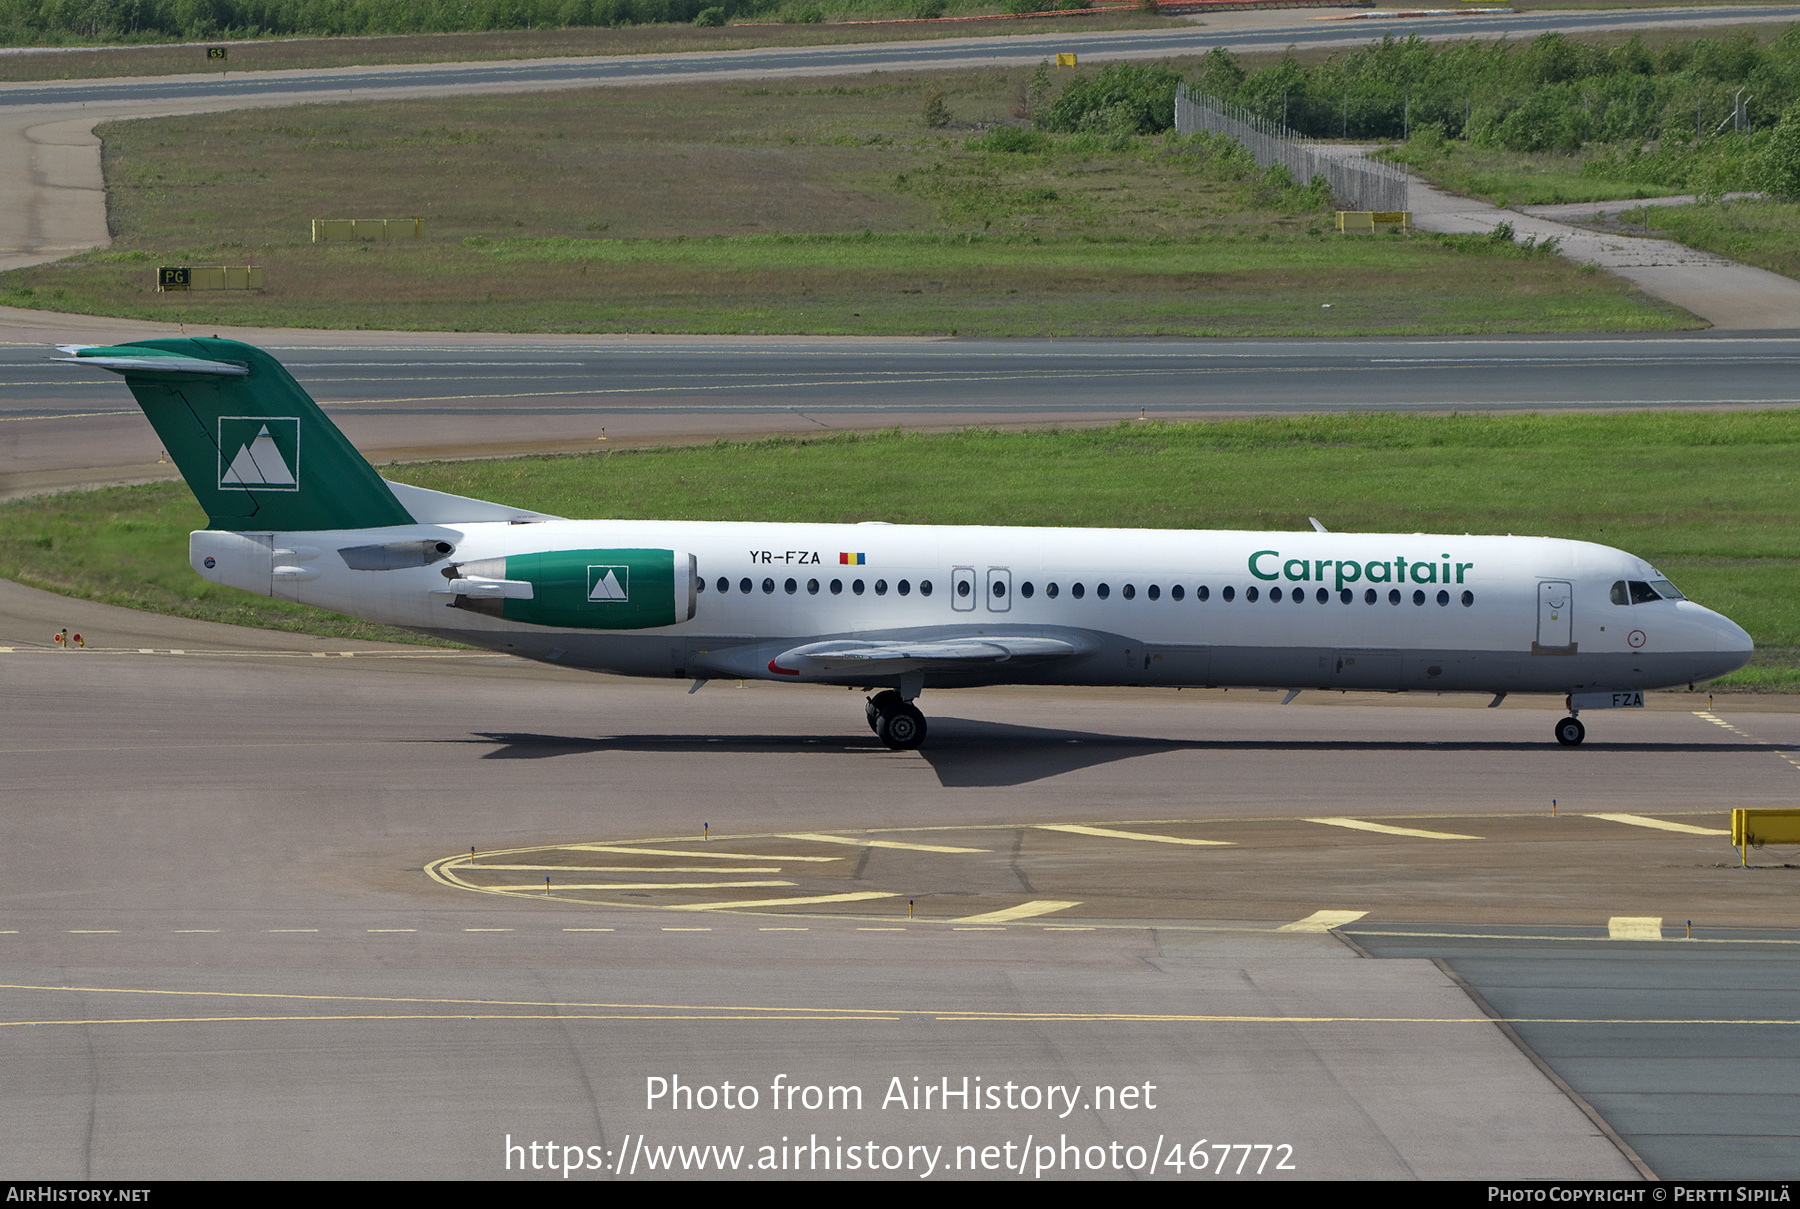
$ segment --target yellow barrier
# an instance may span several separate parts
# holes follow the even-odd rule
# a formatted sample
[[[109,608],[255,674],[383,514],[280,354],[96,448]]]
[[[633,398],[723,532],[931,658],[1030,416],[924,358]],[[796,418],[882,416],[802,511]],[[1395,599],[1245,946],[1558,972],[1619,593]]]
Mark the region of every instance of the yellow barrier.
[[[211,266],[183,267],[161,266],[157,271],[157,292],[200,290],[262,290],[262,266]]]
[[[1059,52],[1056,57],[1057,58],[1056,67],[1077,67],[1077,53]]]
[[[1754,846],[1760,847],[1766,844],[1800,844],[1800,809],[1733,809],[1732,814],[1732,845],[1740,847]]]
[[[348,219],[332,220],[319,218],[312,220],[312,241],[316,243],[328,241],[382,241],[422,237],[422,219]]]
[[[1403,231],[1412,229],[1411,212],[1359,212],[1339,211],[1335,213],[1339,233],[1372,232],[1379,227],[1393,227]]]

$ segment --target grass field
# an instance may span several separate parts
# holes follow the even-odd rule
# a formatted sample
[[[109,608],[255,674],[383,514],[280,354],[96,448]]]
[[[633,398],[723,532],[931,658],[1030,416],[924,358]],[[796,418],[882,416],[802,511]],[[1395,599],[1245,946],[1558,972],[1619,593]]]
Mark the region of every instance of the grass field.
[[[1241,153],[1200,139],[1082,134],[1044,138],[1035,152],[986,151],[983,132],[1027,110],[1030,71],[981,70],[940,75],[875,75],[765,87],[738,83],[309,107],[175,118],[103,126],[113,248],[0,277],[0,301],[13,306],[203,323],[462,330],[1038,335],[1191,334],[1347,334],[1660,329],[1699,326],[1694,318],[1639,294],[1622,281],[1481,239],[1338,237],[1319,197],[1265,182]],[[260,294],[156,294],[156,264],[242,264],[253,258],[269,287]],[[426,239],[376,245],[311,244],[310,218],[423,216]],[[929,129],[920,114],[928,87],[942,87],[954,125]]]
[[[1724,682],[1744,687],[1800,688],[1800,532],[1791,522],[1800,462],[1800,410],[1747,413],[1578,416],[1348,416],[1180,425],[1135,423],[1100,429],[1027,433],[885,434],[386,468],[396,480],[569,516],[709,520],[938,523],[1305,530],[1316,515],[1336,531],[1520,533],[1587,538],[1649,557],[1693,598],[1743,623],[1762,647],[1757,664]],[[73,595],[207,619],[343,635],[373,636],[375,628],[203,582],[186,566],[186,533],[206,523],[182,484],[157,484],[0,504],[0,575]]]
[[[1597,153],[1518,152],[1499,148],[1479,148],[1458,142],[1420,145],[1417,141],[1388,150],[1383,157],[1408,164],[1418,175],[1452,192],[1491,201],[1500,206],[1511,206],[1653,198],[1680,191],[1659,185],[1581,176],[1582,167]]]
[[[303,69],[378,65],[647,54],[1035,34],[1187,26],[1181,19],[1130,11],[984,21],[902,21],[892,24],[781,23],[772,15],[763,23],[700,28],[685,24],[668,24],[364,37],[270,39],[230,45],[224,64],[205,58],[206,42],[136,47],[114,46],[41,53],[0,55],[0,82]],[[907,16],[912,5],[875,3],[845,17],[888,18]],[[947,0],[946,13],[953,17],[1000,13],[1001,5]]]
[[[1792,203],[1758,199],[1739,200],[1671,207],[1647,207],[1650,228],[1666,232],[1683,244],[1710,251],[1790,277],[1800,277],[1800,208]],[[1644,207],[1622,212],[1621,221],[1629,225],[1643,223]]]

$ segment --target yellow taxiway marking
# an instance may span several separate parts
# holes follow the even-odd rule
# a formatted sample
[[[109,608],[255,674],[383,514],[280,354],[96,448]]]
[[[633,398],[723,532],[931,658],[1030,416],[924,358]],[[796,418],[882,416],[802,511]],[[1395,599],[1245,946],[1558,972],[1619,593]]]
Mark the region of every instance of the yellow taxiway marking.
[[[705,911],[732,910],[847,902],[899,897],[898,892],[854,892],[841,894],[739,901],[720,903],[676,904],[663,908],[670,910]]]
[[[1383,929],[1379,931],[1351,930],[1351,935],[1362,935],[1374,938],[1395,937],[1409,937],[1418,938],[1591,943],[1598,938],[1592,935],[1555,935],[1400,931]],[[1716,937],[1678,938],[1685,944],[1744,945],[1800,945],[1799,939]]]
[[[271,934],[298,933],[316,933],[320,929],[312,928],[286,928],[282,929],[271,929],[266,931]]]
[[[1608,922],[1609,939],[1620,940],[1662,940],[1662,917],[1611,917]]]
[[[612,932],[616,930],[609,927],[566,927],[561,930],[567,932]]]
[[[179,930],[173,930],[174,934],[215,934],[220,932],[220,929],[183,929]]]
[[[1368,911],[1330,910],[1320,910],[1300,920],[1279,926],[1275,931],[1280,932],[1323,933],[1348,923],[1354,922],[1367,915]]]
[[[759,927],[758,931],[773,932],[804,932],[810,929],[806,927],[781,927]]]
[[[1082,825],[1066,824],[1059,825],[1039,824],[1036,829],[1061,832],[1094,837],[1195,846],[1233,846],[1232,842],[1167,836]]]
[[[411,928],[371,928],[365,930],[369,933],[413,933],[418,930]]]
[[[578,866],[523,864],[463,864],[460,869],[481,869],[501,871],[575,872],[682,873],[718,873],[723,871],[715,866]],[[728,871],[735,874],[774,873],[782,872],[779,866],[761,867],[736,867]]]
[[[1588,817],[1629,825],[1687,834],[1715,836],[1730,836],[1730,830],[1703,827],[1647,816],[1625,813],[1592,813]]]
[[[1048,914],[1068,909],[1080,905],[1080,901],[1050,900],[1034,900],[1012,907],[962,918],[953,922],[961,924],[1000,924]]]
[[[709,927],[664,927],[660,930],[667,932],[709,932],[713,929]]]
[[[962,847],[918,844],[898,841],[862,839],[818,833],[785,834],[782,838],[852,846],[952,854],[984,853],[990,850]]]
[[[1484,838],[1470,835],[1401,827],[1344,817],[1317,817],[1304,820],[1313,823],[1376,833],[1420,838],[1446,840],[1478,840]]]
[[[1754,737],[1718,717],[1709,711],[1694,711],[1694,716],[1698,717],[1713,724],[1717,725],[1742,737],[1754,739]]]
[[[68,930],[68,934],[116,934],[121,930],[109,929],[78,929],[74,930]]]
[[[947,1021],[1028,1021],[1228,1023],[1273,1024],[1312,1023],[1392,1024],[1399,1023],[1491,1025],[1489,1016],[1439,1017],[1221,1015],[1163,1013],[1011,1012],[926,1008],[795,1007],[768,1005],[669,1004],[490,1000],[389,996],[358,996],[309,993],[176,990],[153,988],[0,984],[0,991],[139,995],[194,999],[277,1000],[348,1004],[402,1004],[451,1010],[384,1014],[215,1016],[0,1021],[0,1026],[254,1021],[563,1019],[620,1020],[684,1019],[722,1021],[803,1020],[897,1020],[925,1018]],[[1736,1018],[1730,1019],[1519,1017],[1504,1022],[1533,1024],[1744,1025],[1800,1026],[1800,1018]],[[529,1013],[497,1012],[501,1008],[556,1009]],[[566,1014],[568,1009],[585,1010],[585,1014]],[[480,1008],[480,1013],[462,1011],[458,1008]]]
[[[464,931],[474,933],[502,933],[515,931],[511,928],[465,928]]]
[[[855,930],[870,932],[903,932],[907,930],[905,927],[897,926],[859,926]]]
[[[687,889],[742,888],[782,888],[796,886],[795,882],[780,880],[722,882],[650,882],[567,884],[555,884],[554,891],[682,890]],[[545,887],[538,885],[507,885],[488,888],[504,891],[543,893]]]
[[[783,861],[826,863],[845,859],[840,857],[806,856],[783,854],[748,854],[707,851],[675,851],[615,845],[572,844],[552,847],[560,850],[625,854],[637,856],[665,856],[695,859]],[[536,849],[533,851],[544,851],[550,849]],[[464,857],[463,864],[469,863]],[[476,863],[475,867],[484,867]]]

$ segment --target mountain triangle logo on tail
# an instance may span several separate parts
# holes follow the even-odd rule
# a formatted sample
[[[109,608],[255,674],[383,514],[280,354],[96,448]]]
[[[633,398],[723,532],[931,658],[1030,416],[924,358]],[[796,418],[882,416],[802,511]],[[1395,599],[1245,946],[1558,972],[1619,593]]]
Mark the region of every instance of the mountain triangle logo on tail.
[[[220,488],[240,490],[258,489],[294,491],[299,489],[297,476],[299,419],[291,417],[220,417],[219,424]]]

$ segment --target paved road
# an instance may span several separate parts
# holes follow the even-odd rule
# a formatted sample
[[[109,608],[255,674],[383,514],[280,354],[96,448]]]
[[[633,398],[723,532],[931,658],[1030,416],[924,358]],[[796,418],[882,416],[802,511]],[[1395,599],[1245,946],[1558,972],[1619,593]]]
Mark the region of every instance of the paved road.
[[[1318,695],[1284,708],[1259,694],[984,691],[928,699],[938,755],[886,752],[865,732],[855,696],[818,690],[626,682],[474,655],[275,635],[120,611],[0,583],[0,748],[14,809],[0,863],[0,1021],[14,1076],[0,1105],[0,1157],[19,1178],[505,1176],[506,1140],[595,1146],[601,1175],[653,1176],[636,1145],[809,1143],[859,1145],[904,1165],[915,1146],[1030,1147],[1028,1175],[1070,1143],[1086,1148],[1183,1142],[1288,1144],[1301,1178],[1632,1178],[1629,1162],[1425,956],[1465,942],[1436,936],[1399,959],[1363,960],[1325,931],[1288,928],[1325,909],[1364,913],[1362,931],[1492,931],[1495,924],[1595,934],[1612,915],[1685,917],[1747,907],[1788,937],[1799,923],[1783,870],[1739,872],[1720,837],[1542,811],[1631,812],[1676,802],[1688,827],[1716,823],[1728,806],[1791,800],[1800,715],[1750,701],[1714,726],[1681,697],[1596,724],[1582,750],[1553,747],[1554,702],[1464,703]],[[1720,1109],[1696,1062],[1630,1062],[1631,1082],[1588,1078],[1580,1065],[1618,1039],[1643,1054],[1647,1016],[1602,941],[1553,971],[1567,992],[1550,1012],[1535,979],[1470,974],[1506,1012],[1611,1020],[1530,1035],[1559,1071],[1640,1140],[1664,1177],[1715,1174],[1722,1155],[1747,1165],[1794,1132],[1789,1097],[1763,1097],[1758,1141],[1657,1149],[1644,1135],[1745,1129],[1745,1098]],[[1722,1019],[1791,1019],[1791,958],[1750,970],[1713,945],[1682,951],[1679,971],[1639,966]],[[1079,1087],[1071,1112],[902,1110],[887,1093],[964,1077],[990,1085]],[[650,1078],[758,1087],[756,1110],[652,1107]],[[528,886],[551,865],[553,893],[490,895],[435,881],[425,867],[473,847],[486,877]],[[728,911],[692,909],[728,900],[811,897],[826,876],[882,897]],[[1751,1053],[1774,1028],[1718,1025],[1678,1052]],[[863,1108],[806,1107],[805,1087],[861,1087]],[[1397,835],[1310,821],[1325,815],[1413,825]],[[60,623],[102,648],[63,654],[45,643]],[[801,1086],[795,1109],[770,1107],[777,1078]],[[1117,1101],[1118,1088],[1149,1083],[1156,1108]],[[592,900],[572,878],[634,885]],[[575,844],[556,857],[516,849]]]
[[[1054,51],[1073,51],[1092,60],[1196,55],[1220,45],[1239,51],[1357,44],[1392,34],[1438,40],[1467,37],[1529,37],[1543,32],[1695,27],[1796,20],[1793,6],[1528,13],[1405,20],[1316,20],[1322,14],[1305,11],[1279,29],[1226,30],[1208,25],[1148,31],[1094,32],[1074,27],[1046,35],[673,54],[367,68],[350,68],[112,80],[0,85],[0,108],[76,103],[101,104],[334,93],[352,86],[360,93],[394,89],[436,88],[525,90],[651,80],[689,79],[724,72],[767,75],[941,68],[980,64],[1035,62]]]
[[[1795,1146],[1800,1139],[1800,1100],[1791,1077],[1798,1053],[1792,1025],[1741,1023],[1800,1019],[1800,934],[1791,931],[1698,929],[1696,942],[1684,940],[1683,920],[1673,919],[1663,942],[1608,941],[1605,928],[1438,928],[1353,925],[1352,937],[1381,958],[1438,957],[1469,981],[1500,1015],[1511,1018],[1520,1037],[1610,1124],[1653,1171],[1664,1179],[1781,1180],[1793,1178]]]
[[[1368,409],[1437,411],[1790,406],[1800,402],[1800,340],[1782,338],[1668,337],[1290,341],[762,341],[361,334],[357,336],[239,333],[274,350],[359,446],[378,460],[600,447],[602,431],[610,444],[862,428],[1101,423],[1147,415],[1170,419]],[[168,477],[153,432],[113,376],[51,363],[48,333],[16,332],[32,342],[0,345],[0,495],[94,482]],[[114,338],[90,320],[89,343]],[[161,329],[127,324],[124,337]]]

